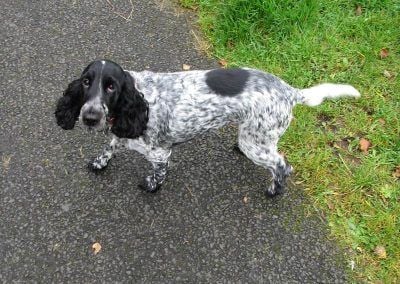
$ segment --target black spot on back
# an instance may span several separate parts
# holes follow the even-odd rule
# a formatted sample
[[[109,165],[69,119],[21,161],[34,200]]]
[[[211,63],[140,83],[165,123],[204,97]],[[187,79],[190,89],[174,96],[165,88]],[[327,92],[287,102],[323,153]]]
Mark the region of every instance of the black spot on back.
[[[211,90],[220,95],[225,96],[233,96],[238,94],[242,92],[246,85],[247,81],[249,77],[249,71],[242,69],[216,69],[210,71],[206,73],[206,83]]]

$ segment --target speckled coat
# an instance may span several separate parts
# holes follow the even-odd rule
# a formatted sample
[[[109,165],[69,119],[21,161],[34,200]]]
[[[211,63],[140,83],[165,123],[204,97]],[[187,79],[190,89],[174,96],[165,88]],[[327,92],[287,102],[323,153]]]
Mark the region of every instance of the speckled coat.
[[[270,170],[273,178],[271,185],[266,188],[266,194],[273,195],[280,193],[284,187],[286,178],[293,170],[279,153],[277,147],[278,141],[289,125],[292,118],[292,108],[297,104],[318,105],[326,98],[333,98],[347,95],[355,97],[361,95],[350,85],[324,84],[306,89],[299,89],[292,87],[277,77],[254,69],[244,68],[240,69],[222,69],[168,73],[124,71],[130,76],[135,92],[140,93],[140,98],[148,107],[147,120],[143,133],[132,139],[114,136],[109,146],[90,165],[92,169],[97,170],[104,168],[112,157],[114,152],[122,146],[140,152],[153,164],[154,174],[145,178],[144,188],[149,191],[156,191],[165,179],[172,147],[176,144],[184,142],[212,128],[218,128],[228,123],[237,123],[239,127],[238,146],[242,153],[256,164]],[[104,113],[100,115],[102,124],[107,120],[103,117],[109,116],[110,103],[117,93],[111,92],[108,98],[102,88],[102,82],[109,79],[106,70],[121,68],[114,62],[100,61],[85,68],[98,79],[94,79],[98,87],[92,98],[85,102],[81,109],[80,117],[86,117],[92,108]],[[115,80],[122,80],[126,75],[114,75],[109,76]]]

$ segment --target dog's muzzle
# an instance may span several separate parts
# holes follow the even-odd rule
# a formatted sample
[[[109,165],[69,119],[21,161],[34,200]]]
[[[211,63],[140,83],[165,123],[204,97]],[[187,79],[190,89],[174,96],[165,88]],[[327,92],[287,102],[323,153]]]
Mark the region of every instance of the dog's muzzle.
[[[103,117],[103,113],[97,111],[91,110],[90,110],[82,114],[82,120],[85,125],[89,127],[94,127],[99,126],[100,123]]]
[[[106,127],[106,123],[108,110],[105,106],[98,104],[94,104],[88,103],[83,106],[81,112],[80,118],[82,123],[90,129],[102,129]]]

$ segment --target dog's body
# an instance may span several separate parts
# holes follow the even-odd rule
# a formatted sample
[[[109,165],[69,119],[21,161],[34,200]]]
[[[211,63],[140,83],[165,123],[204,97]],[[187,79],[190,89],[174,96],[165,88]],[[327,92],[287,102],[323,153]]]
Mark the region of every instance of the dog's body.
[[[318,105],[326,98],[332,98],[346,95],[356,97],[360,95],[357,90],[348,85],[326,84],[302,90],[293,88],[275,76],[253,69],[223,69],[169,73],[162,73],[125,71],[115,63],[108,61],[94,61],[84,70],[80,79],[74,81],[70,84],[57,105],[56,115],[58,124],[65,129],[72,129],[78,117],[88,128],[103,128],[109,126],[114,135],[110,144],[89,166],[94,170],[100,170],[106,166],[116,150],[122,146],[141,152],[154,167],[154,173],[145,179],[144,186],[147,191],[156,191],[165,179],[171,150],[174,145],[188,140],[212,128],[218,128],[233,121],[239,125],[238,145],[241,151],[255,163],[271,171],[274,182],[265,190],[268,195],[274,195],[281,192],[292,169],[278,153],[277,148],[278,141],[288,126],[292,117],[291,110],[297,104]]]

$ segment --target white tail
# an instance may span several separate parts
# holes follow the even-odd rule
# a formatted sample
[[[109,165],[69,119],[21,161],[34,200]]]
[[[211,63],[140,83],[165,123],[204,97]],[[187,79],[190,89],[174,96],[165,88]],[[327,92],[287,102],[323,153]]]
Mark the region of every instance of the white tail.
[[[301,94],[304,98],[302,102],[303,103],[309,106],[316,106],[322,103],[325,98],[335,98],[344,96],[357,97],[361,96],[359,92],[353,87],[349,85],[324,83],[324,84],[319,85],[309,88],[300,90]]]

